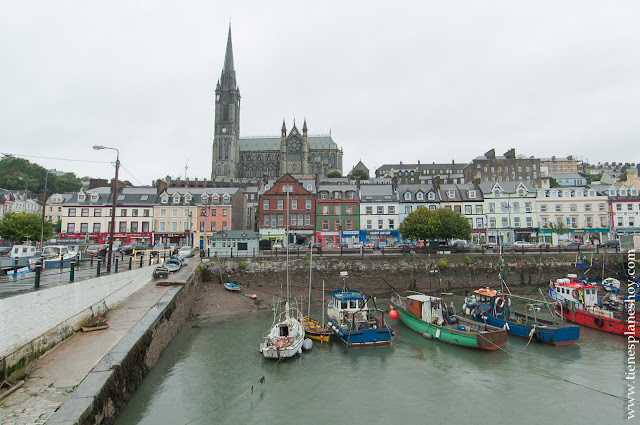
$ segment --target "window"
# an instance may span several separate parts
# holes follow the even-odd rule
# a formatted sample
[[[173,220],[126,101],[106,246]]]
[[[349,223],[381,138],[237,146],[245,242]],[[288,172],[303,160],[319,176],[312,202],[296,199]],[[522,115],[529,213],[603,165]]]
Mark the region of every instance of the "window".
[[[526,220],[526,226],[530,228],[533,227],[533,218],[531,217],[527,217]]]
[[[334,221],[334,230],[339,231],[337,230],[342,230],[342,226],[341,221],[342,220],[336,219]]]
[[[217,215],[217,210],[216,208],[212,208],[211,211],[211,216],[213,217]]]
[[[459,205],[455,205],[453,209],[454,209],[455,212],[460,213],[461,213],[461,206]]]
[[[616,210],[618,211],[622,211],[622,204],[618,203],[617,205],[616,203]]]
[[[323,205],[322,208],[322,214],[324,215],[328,215],[329,213],[329,206],[327,205]]]
[[[148,217],[150,216],[150,212],[149,209],[144,209],[143,211],[143,215],[144,217]]]
[[[126,217],[127,215],[127,210],[125,209],[121,209],[121,217]]]
[[[452,199],[455,198],[455,191],[453,190],[448,190],[447,193],[448,198]]]
[[[277,209],[281,210],[284,209],[284,200],[282,199],[278,199],[277,202]]]
[[[417,192],[416,195],[416,200],[422,201],[423,199],[424,201],[424,194],[421,192]]]
[[[383,220],[379,219],[381,220],[378,220],[378,229],[381,230],[383,229]]]
[[[607,218],[605,217],[601,217],[601,227],[603,227],[603,228],[608,226],[607,222]]]
[[[629,203],[628,205],[627,203],[627,210],[629,211],[633,211],[633,204]]]
[[[489,227],[492,228],[496,228],[496,219],[494,218],[490,218],[489,221]]]
[[[270,200],[266,199],[264,200],[263,201],[263,210],[268,210],[269,208],[269,201]]]
[[[390,229],[394,229],[394,224],[395,224],[393,219],[390,219],[389,222],[389,226],[388,228]]]
[[[433,192],[429,192],[428,196],[428,200],[435,200],[435,193]]]
[[[296,210],[298,209],[298,200],[296,199],[291,199],[291,209]]]
[[[489,203],[489,213],[495,213],[495,203]]]
[[[89,209],[87,208],[82,208],[81,211],[81,216],[84,217],[88,217],[89,215]]]
[[[570,211],[572,212],[576,212],[577,210],[577,204],[570,204]]]
[[[628,219],[629,225],[630,227],[634,227],[634,217],[629,217]]]
[[[165,204],[168,203],[168,196],[166,194],[161,196],[161,203]]]
[[[216,231],[216,224],[215,222],[211,222],[211,231]]]
[[[228,225],[226,221],[225,220],[222,224],[222,230],[226,230],[228,229]]]
[[[166,230],[166,222],[162,221],[159,224],[160,228],[160,232],[165,232]]]
[[[469,193],[469,198],[471,199],[475,199],[476,197],[476,191],[474,190],[470,190]]]
[[[126,221],[121,221],[119,224],[119,232],[124,233],[125,231],[126,233],[127,225]]]
[[[519,204],[518,202],[514,202],[513,205],[513,212],[515,213],[519,213]]]
[[[372,220],[367,220],[366,224],[366,228],[367,230],[371,230],[372,228]]]
[[[388,206],[388,214],[395,214],[395,207],[393,206]]]
[[[404,197],[405,200],[411,200],[411,192],[407,192],[409,191],[405,192]]]
[[[227,216],[228,214],[228,209],[225,208],[221,211],[223,212],[223,216]]]
[[[472,206],[470,205],[465,205],[465,215],[471,215],[472,213]]]
[[[284,225],[284,218],[283,214],[279,214],[277,215],[278,221],[278,225],[279,227],[283,227]]]
[[[412,206],[408,205],[406,206],[405,207],[405,214],[410,214],[412,211]]]
[[[345,208],[346,210],[346,214],[353,214],[353,206],[349,205],[348,204]]]
[[[591,226],[592,228],[593,222],[592,217],[586,217],[586,226],[590,228]]]
[[[532,211],[532,206],[531,202],[525,202],[525,212],[527,213],[531,213]]]
[[[162,217],[166,217],[167,213],[167,210],[163,208],[164,209],[160,209],[160,216]]]
[[[306,199],[308,200],[305,200],[305,209],[309,210],[312,209],[312,201],[310,199]]]
[[[265,227],[270,227],[270,216],[269,214],[265,214],[263,218],[263,222]]]
[[[541,204],[540,207],[540,211],[543,212],[547,212],[547,205],[543,204]]]
[[[378,206],[377,209],[377,214],[384,214],[383,207],[384,206]]]
[[[483,227],[483,218],[476,218],[476,228],[478,229],[482,229]]]
[[[172,215],[173,217],[177,217],[178,215],[178,209],[172,209]]]
[[[514,217],[514,227],[520,227],[520,217]]]
[[[562,212],[562,205],[558,204],[556,204],[555,207],[555,211],[558,212]]]
[[[508,227],[509,223],[508,225],[508,218],[506,217],[502,217],[502,227],[505,228],[503,227]]]
[[[69,215],[67,216],[71,217],[75,217],[76,215],[76,209],[74,208],[69,208]]]
[[[81,223],[80,233],[87,233],[88,231],[88,223]]]
[[[548,219],[545,217],[544,216],[541,220],[541,223],[542,227],[547,227],[548,225]]]
[[[326,192],[321,192],[320,195],[320,199],[327,199],[327,195]]]
[[[329,220],[327,219],[323,219],[322,222],[322,230],[324,231],[328,231],[329,229]]]
[[[310,226],[310,219],[311,215],[309,214],[305,214],[304,218],[305,220],[305,226]]]
[[[93,233],[100,233],[100,223],[94,223],[93,226]]]
[[[353,220],[351,219],[346,219],[345,222],[345,230],[353,230]]]
[[[334,214],[337,215],[341,215],[342,213],[342,209],[340,205],[335,205],[334,208]]]
[[[138,209],[132,209],[132,217],[138,217]]]
[[[475,209],[475,213],[478,214],[483,214],[483,206],[481,205],[476,205]]]
[[[297,215],[295,214],[291,214],[290,217],[290,225],[293,226],[297,226]]]
[[[591,204],[585,204],[585,212],[589,212],[593,210],[592,209]]]
[[[371,215],[372,213],[372,208],[371,206],[367,206],[365,209],[367,215]]]

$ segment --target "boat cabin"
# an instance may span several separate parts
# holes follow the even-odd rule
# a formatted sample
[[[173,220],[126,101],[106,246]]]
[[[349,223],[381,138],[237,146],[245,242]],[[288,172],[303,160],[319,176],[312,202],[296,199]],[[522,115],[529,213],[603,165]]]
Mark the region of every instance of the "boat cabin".
[[[70,253],[71,254],[75,253],[68,248],[70,247],[58,245],[54,245],[52,246],[45,246],[42,252],[41,257],[46,259],[47,258],[58,258],[62,256],[68,257]]]
[[[361,329],[369,327],[369,319],[372,319],[367,303],[367,297],[358,291],[347,290],[345,291],[332,291],[332,299],[328,306],[328,312],[330,316],[337,320],[340,326]]]
[[[554,280],[551,281],[551,297],[557,301],[561,302],[566,301],[582,303],[586,307],[596,305],[598,302],[597,287],[578,280],[574,277],[576,275],[571,275],[567,278],[563,278]]]
[[[15,258],[22,258],[31,257],[35,255],[36,251],[35,246],[25,245],[14,245],[8,257]]]
[[[429,296],[429,295],[418,294],[416,295],[411,295],[407,297],[406,306],[407,311],[416,317],[426,322],[431,323],[437,322],[444,319],[443,308],[446,309],[446,305],[441,298]]]

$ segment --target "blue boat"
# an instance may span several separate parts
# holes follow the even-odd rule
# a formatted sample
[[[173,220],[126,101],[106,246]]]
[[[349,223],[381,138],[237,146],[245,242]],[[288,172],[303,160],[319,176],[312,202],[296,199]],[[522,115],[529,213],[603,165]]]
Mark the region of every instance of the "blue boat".
[[[560,323],[542,319],[535,317],[539,308],[534,304],[527,304],[527,311],[531,311],[531,314],[522,313],[511,309],[511,301],[509,295],[498,291],[487,288],[477,290],[472,294],[467,295],[462,311],[478,322],[505,329],[511,335],[539,343],[550,344],[558,346],[574,343],[580,336],[580,327],[574,324]]]
[[[165,261],[164,266],[171,272],[173,272],[179,270],[182,264],[182,263],[179,259],[172,257]]]
[[[384,312],[374,307],[370,308],[368,304],[369,299],[359,291],[345,289],[338,291],[332,291],[327,311],[329,326],[340,340],[348,346],[370,346],[390,344],[393,331],[384,321]]]
[[[225,288],[230,291],[234,292],[238,292],[241,290],[241,286],[234,283],[229,282],[225,282],[224,285]]]

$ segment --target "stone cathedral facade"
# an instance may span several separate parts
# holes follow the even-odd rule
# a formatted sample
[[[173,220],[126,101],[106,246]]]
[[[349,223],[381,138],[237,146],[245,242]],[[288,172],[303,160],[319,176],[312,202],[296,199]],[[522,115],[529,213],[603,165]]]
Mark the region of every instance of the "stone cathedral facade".
[[[342,172],[342,162],[343,152],[333,140],[331,135],[309,135],[306,119],[300,132],[294,121],[291,130],[287,132],[286,124],[283,120],[280,137],[240,138],[240,91],[237,84],[234,66],[231,36],[231,29],[229,29],[224,65],[215,93],[215,118],[211,178],[215,181],[234,179],[246,179],[255,180],[262,179],[265,175],[270,178],[277,178],[286,173],[301,177],[317,175],[324,176],[334,171]]]

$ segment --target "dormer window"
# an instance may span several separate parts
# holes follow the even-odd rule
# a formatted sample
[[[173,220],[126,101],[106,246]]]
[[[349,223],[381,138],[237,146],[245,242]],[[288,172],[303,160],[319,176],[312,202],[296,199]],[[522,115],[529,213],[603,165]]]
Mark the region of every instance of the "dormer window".
[[[220,198],[218,194],[214,194],[211,198],[211,203],[214,204],[219,204],[220,202]]]
[[[500,189],[496,189],[498,188],[494,189],[493,193],[495,198],[500,198]]]
[[[615,189],[611,189],[608,191],[609,195],[610,196],[616,196],[617,193]]]
[[[177,193],[173,195],[173,203],[176,204],[180,202],[180,194]]]
[[[411,200],[411,192],[406,191],[404,195],[404,199],[408,201]]]
[[[201,203],[206,204],[209,202],[209,198],[207,194],[203,194],[201,197]]]
[[[223,202],[226,203],[230,203],[230,196],[226,194],[223,197]]]
[[[184,201],[187,203],[191,202],[192,200],[192,196],[190,194],[186,194],[184,197]]]
[[[620,191],[620,196],[624,196],[623,197],[628,195],[628,192],[626,188],[621,188]]]
[[[93,202],[97,202],[99,199],[99,195],[95,192],[90,195],[90,201]]]
[[[591,196],[596,196],[596,192],[593,190],[589,190],[588,192],[588,196],[593,197]]]
[[[634,187],[630,190],[631,196],[638,196],[638,192],[637,188]]]
[[[423,192],[417,192],[416,195],[416,200],[422,201],[423,199],[424,201],[424,196]]]
[[[161,203],[163,204],[167,204],[169,199],[169,197],[165,192],[161,197]]]
[[[518,196],[520,197],[524,197],[526,192],[525,191],[523,188],[519,188],[521,189],[518,189]]]
[[[341,199],[342,197],[342,193],[338,191],[337,191],[335,192],[334,193],[334,199]]]
[[[84,202],[86,200],[86,196],[85,193],[81,192],[77,194],[78,202]]]
[[[452,199],[455,198],[455,191],[453,190],[448,190],[447,193],[448,198]]]
[[[433,192],[429,192],[428,197],[429,200],[435,200],[435,193]]]
[[[469,198],[471,199],[475,199],[476,197],[476,191],[474,190],[469,190]]]

